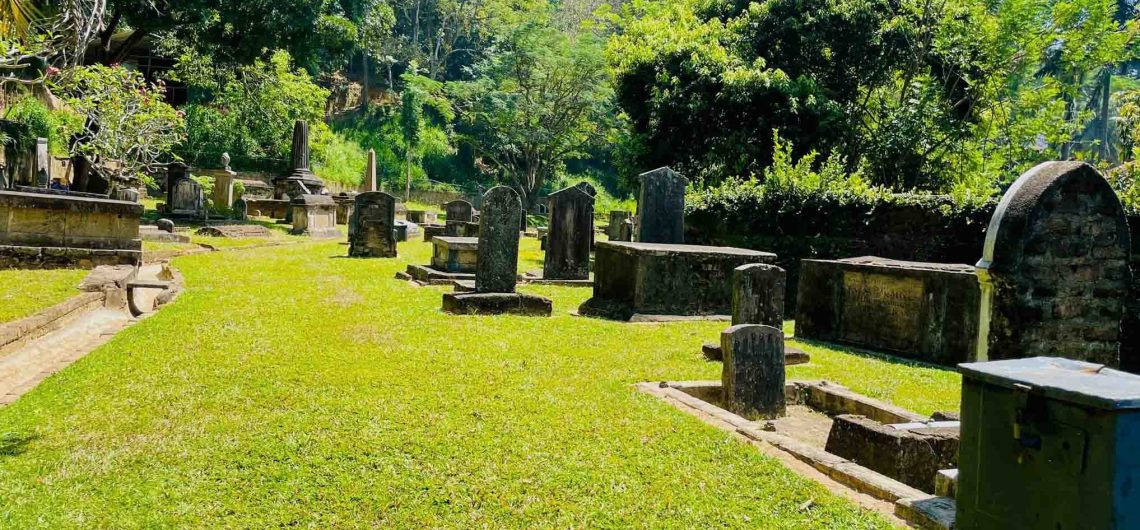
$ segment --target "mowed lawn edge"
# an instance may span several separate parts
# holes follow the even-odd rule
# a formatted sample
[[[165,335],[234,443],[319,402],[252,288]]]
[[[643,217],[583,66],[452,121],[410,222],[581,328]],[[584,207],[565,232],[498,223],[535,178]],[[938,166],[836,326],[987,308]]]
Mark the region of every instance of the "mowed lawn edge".
[[[833,495],[734,438],[632,388],[635,381],[718,379],[720,366],[700,359],[699,344],[716,338],[724,323],[633,325],[572,316],[568,313],[589,296],[589,288],[523,287],[556,300],[555,318],[455,317],[439,312],[442,287],[416,287],[392,278],[409,263],[428,262],[426,243],[403,243],[399,260],[347,260],[345,245],[328,242],[193,256],[176,260],[189,288],[173,305],[128,330],[0,412],[0,527],[300,526],[321,527],[638,527],[887,528],[887,520]],[[791,378],[826,378],[916,409],[947,409],[957,401],[957,375],[808,345],[817,362],[789,369]]]

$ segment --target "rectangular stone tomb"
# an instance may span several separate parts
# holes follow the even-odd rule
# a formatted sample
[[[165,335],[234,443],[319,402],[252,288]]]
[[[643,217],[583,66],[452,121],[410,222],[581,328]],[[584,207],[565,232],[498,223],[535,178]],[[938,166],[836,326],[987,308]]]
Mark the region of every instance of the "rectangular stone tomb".
[[[579,309],[582,314],[629,320],[634,314],[653,315],[698,316],[729,315],[732,310],[732,281],[734,268],[753,263],[775,263],[776,254],[739,248],[628,242],[596,242],[594,296]]]
[[[441,236],[433,238],[433,255],[431,265],[438,270],[453,273],[475,273],[478,256],[478,237],[453,237]]]
[[[437,224],[428,224],[424,225],[420,225],[423,233],[423,242],[431,242],[435,237],[446,236],[446,226]]]
[[[298,196],[291,201],[292,213],[292,228],[291,233],[295,235],[304,235],[319,239],[341,238],[341,232],[337,229],[336,216],[336,204],[330,196],[322,195],[305,194]]]
[[[139,226],[144,207],[137,203],[100,198],[10,191],[0,191],[0,268],[60,268],[75,267],[92,268],[99,265],[138,265],[142,259],[142,243]]]
[[[290,200],[260,199],[251,199],[246,200],[248,215],[253,216],[267,217],[274,219],[285,219],[288,215],[290,207]]]
[[[838,260],[803,260],[800,273],[798,305],[796,317],[796,335],[801,338],[848,344],[864,348],[894,352],[902,356],[934,363],[952,365],[972,359],[976,347],[980,290],[974,267],[967,265],[908,262],[874,257],[862,257]]]

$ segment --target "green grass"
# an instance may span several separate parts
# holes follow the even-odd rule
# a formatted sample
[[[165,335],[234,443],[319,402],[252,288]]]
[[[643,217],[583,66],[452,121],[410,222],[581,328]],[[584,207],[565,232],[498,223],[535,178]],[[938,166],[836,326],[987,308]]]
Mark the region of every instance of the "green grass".
[[[716,379],[720,366],[701,359],[699,345],[716,337],[724,323],[628,324],[572,316],[567,314],[590,295],[589,288],[522,287],[555,299],[554,318],[448,316],[439,311],[442,287],[415,287],[392,277],[409,263],[427,263],[430,248],[422,242],[403,243],[397,260],[346,259],[343,244],[325,242],[178,258],[188,288],[174,304],[126,331],[0,412],[0,528],[116,527],[515,528],[574,527],[703,528],[714,527],[805,528],[889,528],[887,520],[836,497],[737,439],[631,387],[638,381]],[[793,368],[791,376],[820,376],[900,402],[942,409],[952,404],[953,380],[885,360],[817,350],[813,367]],[[945,403],[934,393],[922,385],[945,385]]]
[[[59,269],[61,270],[0,270],[0,323],[13,321],[33,315],[49,307],[53,306],[81,293],[76,288],[88,272],[84,270]]]

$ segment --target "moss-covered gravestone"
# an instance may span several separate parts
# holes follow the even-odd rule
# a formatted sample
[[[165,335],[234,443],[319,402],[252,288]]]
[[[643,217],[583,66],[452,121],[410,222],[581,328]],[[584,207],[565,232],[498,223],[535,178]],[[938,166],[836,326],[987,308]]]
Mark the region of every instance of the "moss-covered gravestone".
[[[478,258],[476,266],[475,293],[448,293],[444,295],[443,308],[445,312],[463,314],[495,314],[506,313],[527,315],[550,316],[553,306],[549,299],[516,293],[520,233],[518,229],[522,212],[521,200],[517,192],[507,186],[498,186],[488,191],[483,198],[478,243]]]
[[[397,244],[395,234],[395,197],[383,192],[366,192],[355,195],[353,213],[350,219],[351,234],[349,255],[353,257],[388,258],[397,256]]]
[[[464,200],[454,200],[445,205],[446,220],[452,222],[457,221],[468,222],[472,222],[474,208],[470,203]]]
[[[609,221],[609,225],[607,231],[607,236],[610,241],[631,241],[633,230],[633,216],[629,211],[611,210],[608,217]]]
[[[734,270],[733,278],[732,325],[751,324],[764,325],[782,329],[783,321],[786,274],[782,268],[769,264],[756,263],[739,267]]]
[[[687,181],[684,177],[666,166],[643,174],[639,178],[641,185],[638,201],[638,210],[637,241],[647,243],[684,244],[684,216]]]
[[[1121,324],[1131,282],[1129,230],[1121,203],[1109,184],[1093,167],[1081,162],[1047,162],[1028,171],[1017,180],[1002,199],[989,225],[982,259],[976,266],[982,288],[977,360],[994,360],[1040,356],[1063,357],[1112,365],[1120,363]]]
[[[722,371],[722,385],[725,404],[732,410],[742,414],[771,418],[783,416],[786,410],[784,339],[782,331],[771,326],[751,325],[738,325],[726,329],[721,335],[721,344],[724,356]]]
[[[589,280],[590,256],[594,230],[593,220],[595,199],[592,187],[570,186],[551,194],[547,198],[550,219],[543,273],[543,280]]]

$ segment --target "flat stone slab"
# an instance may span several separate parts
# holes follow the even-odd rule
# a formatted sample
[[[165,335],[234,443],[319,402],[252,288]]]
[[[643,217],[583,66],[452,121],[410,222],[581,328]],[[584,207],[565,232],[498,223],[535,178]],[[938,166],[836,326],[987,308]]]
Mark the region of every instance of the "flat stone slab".
[[[432,240],[433,244],[452,250],[477,250],[479,238],[475,237],[434,236]]]
[[[230,238],[268,238],[273,236],[272,231],[264,226],[255,224],[253,225],[221,225],[204,227],[198,230],[196,234],[202,236]]]
[[[785,366],[805,364],[810,363],[810,355],[805,352],[801,349],[785,343]],[[706,360],[710,361],[719,362],[723,361],[723,351],[720,344],[714,343],[706,343],[702,345],[702,353]]]
[[[543,297],[518,293],[444,293],[443,298],[443,311],[454,314],[474,315],[483,314],[489,315],[504,314],[527,316],[551,316],[553,307],[551,300]]]
[[[474,281],[475,277],[475,273],[454,273],[443,271],[427,265],[408,265],[406,274],[415,281],[426,284],[450,284],[457,280],[467,280]]]
[[[543,285],[568,286],[573,287],[591,287],[594,285],[593,276],[589,279],[585,280],[573,280],[545,279],[543,275],[542,271],[531,271],[519,276],[519,281],[526,284]]]
[[[456,280],[452,282],[453,286],[454,284],[455,292],[461,292],[466,293],[471,292],[475,292],[476,288],[476,284],[474,280]]]
[[[184,233],[173,233],[164,231],[152,226],[144,226],[140,228],[140,237],[143,241],[158,242],[181,243],[190,243],[191,240],[189,235]]]

